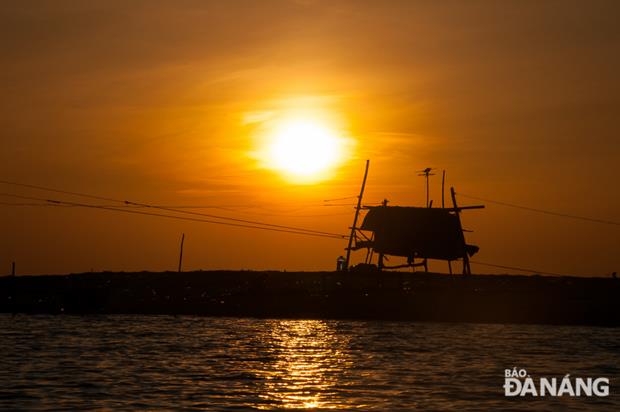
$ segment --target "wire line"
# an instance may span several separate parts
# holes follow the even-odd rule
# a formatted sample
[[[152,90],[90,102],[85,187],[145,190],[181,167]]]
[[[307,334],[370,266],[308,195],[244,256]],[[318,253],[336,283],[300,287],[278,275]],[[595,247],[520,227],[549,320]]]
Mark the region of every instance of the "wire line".
[[[182,216],[169,215],[165,214],[141,211],[129,209],[123,209],[115,207],[87,204],[65,201],[54,199],[47,199],[27,196],[4,193],[0,193],[0,195],[28,200],[37,200],[59,205],[66,205],[89,208],[107,210],[128,213],[146,215],[189,221],[208,223],[228,226],[257,229],[310,236],[323,237],[337,239],[344,239],[345,235],[337,235],[314,233],[291,230],[257,226],[243,224],[215,221]]]
[[[291,230],[299,232],[304,232],[341,237],[344,235],[335,233],[315,230],[291,226],[266,223],[258,221],[228,217],[192,211],[175,209],[170,207],[160,206],[126,200],[122,200],[106,197],[98,196],[77,192],[55,189],[42,186],[0,180],[0,183],[17,186],[26,187],[34,189],[89,198],[100,200],[104,200],[129,205],[151,208],[168,211],[217,219],[226,220],[254,225],[258,225]]]
[[[542,271],[531,269],[516,267],[501,265],[494,264],[476,261],[470,260],[470,263],[486,266],[492,267],[512,270],[531,273],[558,276],[575,276],[573,275],[563,274],[551,272]]]
[[[561,217],[575,219],[597,223],[603,224],[616,225],[620,226],[620,222],[602,219],[593,218],[584,216],[574,215],[546,210],[499,201],[489,199],[465,194],[458,192],[457,195],[470,199],[483,201],[503,206],[515,208],[530,211],[551,215]]]

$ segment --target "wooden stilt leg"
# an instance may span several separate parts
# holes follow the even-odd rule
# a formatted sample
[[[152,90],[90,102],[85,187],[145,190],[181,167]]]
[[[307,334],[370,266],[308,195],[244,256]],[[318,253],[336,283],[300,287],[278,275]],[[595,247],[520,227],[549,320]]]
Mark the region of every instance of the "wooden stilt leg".
[[[460,239],[463,249],[464,253],[463,257],[463,275],[467,275],[470,274],[469,261],[466,249],[466,245],[460,218],[460,210],[458,207],[456,199],[456,195],[453,187],[450,188],[453,206],[455,210],[455,214],[457,218],[457,222],[459,230]]]

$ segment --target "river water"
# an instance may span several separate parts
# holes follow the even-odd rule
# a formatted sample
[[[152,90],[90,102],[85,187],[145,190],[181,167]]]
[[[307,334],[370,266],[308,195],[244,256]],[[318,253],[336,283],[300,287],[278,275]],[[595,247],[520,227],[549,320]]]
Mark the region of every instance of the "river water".
[[[202,409],[220,410],[329,409],[352,410],[484,410],[508,408],[518,410],[620,410],[620,329],[613,328],[357,321],[283,320],[156,316],[40,316],[0,314],[0,410],[76,410],[93,409],[116,410],[143,409],[155,410]],[[504,369],[525,368],[531,377],[606,377],[611,380],[608,397],[504,397]]]

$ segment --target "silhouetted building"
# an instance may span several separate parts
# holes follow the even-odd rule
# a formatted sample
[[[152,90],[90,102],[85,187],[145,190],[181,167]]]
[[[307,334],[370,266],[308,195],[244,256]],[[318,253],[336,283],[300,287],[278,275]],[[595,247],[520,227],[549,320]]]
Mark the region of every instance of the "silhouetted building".
[[[372,236],[357,240],[354,249],[368,248],[379,255],[379,267],[383,268],[383,255],[407,257],[407,265],[400,265],[396,267],[416,266],[415,259],[421,259],[425,262],[418,264],[426,266],[426,259],[450,260],[467,259],[479,250],[478,246],[466,244],[459,217],[455,208],[435,208],[384,206],[367,207],[368,211],[359,230],[372,232]]]

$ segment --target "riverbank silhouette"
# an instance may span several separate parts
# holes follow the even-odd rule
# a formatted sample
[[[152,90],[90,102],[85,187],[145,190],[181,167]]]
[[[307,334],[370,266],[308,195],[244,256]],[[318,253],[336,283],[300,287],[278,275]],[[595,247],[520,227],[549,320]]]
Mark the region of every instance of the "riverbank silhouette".
[[[264,271],[198,271],[190,272],[87,273],[83,274],[9,277],[0,278],[0,312],[14,313],[89,314],[156,314],[278,318],[331,319],[372,319],[449,322],[591,325],[620,326],[620,281],[612,278],[596,278],[494,275],[453,276],[429,273],[377,272],[289,272]]]

